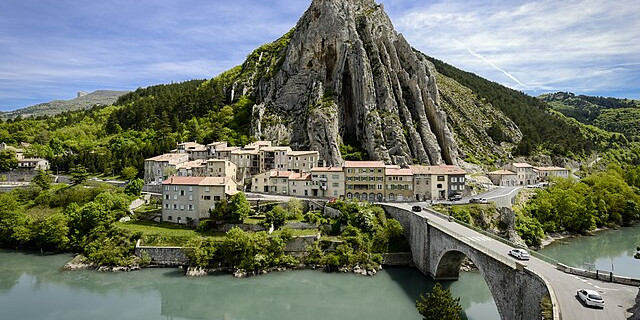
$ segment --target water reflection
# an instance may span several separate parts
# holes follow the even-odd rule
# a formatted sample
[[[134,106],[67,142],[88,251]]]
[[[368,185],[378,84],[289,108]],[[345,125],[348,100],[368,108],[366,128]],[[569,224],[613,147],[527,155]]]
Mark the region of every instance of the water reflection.
[[[419,294],[429,290],[435,283],[415,269],[403,268],[388,268],[371,278],[347,274],[331,274],[311,270],[271,274],[243,279],[235,279],[228,275],[197,278],[188,278],[175,269],[160,269],[129,273],[100,273],[91,271],[61,272],[58,268],[68,260],[69,256],[44,256],[14,252],[0,251],[0,319],[159,319],[313,319],[419,319],[414,303]],[[458,282],[444,283],[452,289],[454,296],[460,296],[468,319],[498,319],[497,310],[481,274],[465,273]]]

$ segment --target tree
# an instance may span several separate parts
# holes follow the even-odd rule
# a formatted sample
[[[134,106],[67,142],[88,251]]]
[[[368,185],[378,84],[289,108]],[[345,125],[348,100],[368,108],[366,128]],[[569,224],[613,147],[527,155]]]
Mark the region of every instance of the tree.
[[[445,290],[442,287],[440,283],[436,283],[432,291],[425,296],[421,294],[419,299],[416,302],[416,306],[419,312],[423,317],[424,320],[457,320],[461,319],[460,315],[462,308],[459,302],[461,298],[453,298],[449,289]]]
[[[249,215],[251,211],[250,205],[246,198],[245,194],[243,192],[239,192],[231,197],[229,203],[228,211],[228,215],[225,220],[233,222],[237,222],[242,223]]]
[[[71,178],[73,185],[79,185],[86,181],[89,176],[89,174],[87,170],[84,166],[79,165],[79,166],[74,167],[70,170]]]
[[[122,177],[127,180],[130,181],[136,178],[138,174],[138,170],[134,167],[130,166],[128,166],[123,169],[122,168],[121,175]]]
[[[31,183],[38,186],[44,190],[48,190],[51,186],[51,178],[44,170],[38,169],[38,172],[36,176],[32,179]]]
[[[303,217],[303,207],[301,201],[297,199],[293,198],[287,202],[288,213],[287,219],[292,220],[301,220]]]
[[[265,214],[265,223],[268,225],[272,224],[273,225],[275,229],[277,229],[282,226],[283,226],[287,216],[287,212],[286,211],[282,206],[278,205],[276,205],[276,206],[271,209],[273,210],[271,210]]]
[[[0,171],[8,171],[17,168],[18,164],[18,160],[16,156],[16,152],[12,150],[8,149],[7,149],[0,151]]]
[[[126,185],[125,190],[124,189],[125,194],[138,197],[140,196],[144,185],[144,180],[138,178],[131,181]]]

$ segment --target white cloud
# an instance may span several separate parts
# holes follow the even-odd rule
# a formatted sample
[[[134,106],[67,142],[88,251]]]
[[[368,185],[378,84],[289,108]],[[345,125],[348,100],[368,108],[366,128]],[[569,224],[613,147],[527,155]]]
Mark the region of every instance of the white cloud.
[[[640,98],[640,92],[637,83],[624,81],[638,78],[640,73],[640,16],[635,0],[610,1],[602,0],[584,0],[564,1],[548,0],[524,2],[520,1],[507,2],[501,1],[480,3],[461,0],[451,0],[430,4],[426,4],[412,11],[399,13],[396,20],[397,27],[414,46],[426,53],[461,68],[523,91],[535,94],[539,91],[594,91],[631,93],[632,97]]]

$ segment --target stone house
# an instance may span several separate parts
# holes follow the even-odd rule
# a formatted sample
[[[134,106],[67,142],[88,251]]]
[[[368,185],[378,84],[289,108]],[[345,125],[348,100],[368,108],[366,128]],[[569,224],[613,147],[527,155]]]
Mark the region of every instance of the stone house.
[[[345,172],[345,186],[346,198],[350,199],[374,202],[375,201],[383,201],[385,196],[385,191],[384,187],[385,183],[385,173],[386,167],[383,161],[345,161],[343,168]]]
[[[456,194],[463,194],[466,187],[466,172],[462,169],[456,166],[448,165],[430,166],[413,165],[409,166],[413,173],[414,177],[414,196],[417,201],[436,200],[440,200],[447,199]]]
[[[345,173],[342,167],[315,167],[311,169],[311,175],[313,183],[312,194],[313,197],[331,198],[345,198]]]
[[[187,153],[189,156],[189,160],[193,161],[194,160],[208,159],[209,151],[206,146],[195,142],[185,142],[177,144],[177,149],[171,152],[178,153]]]
[[[533,166],[527,163],[512,163],[507,165],[506,165],[504,169],[511,171],[516,173],[517,177],[517,184],[521,186],[531,185],[537,182],[538,178],[537,174],[534,170]]]
[[[288,181],[288,195],[293,196],[301,196],[308,197],[312,195],[312,190],[313,182],[311,178],[311,173],[294,173],[289,176]]]
[[[498,171],[489,172],[487,175],[494,185],[499,186],[517,186],[518,182],[517,173],[507,170],[496,170]]]
[[[197,225],[201,219],[209,217],[209,210],[215,208],[216,203],[222,199],[237,193],[237,187],[235,181],[228,177],[180,177],[172,176],[163,182],[163,198],[162,221],[172,223]]]
[[[292,151],[290,147],[281,146],[279,147],[264,147],[259,150],[260,160],[260,172],[270,171],[274,169],[279,170],[288,170],[288,154]]]
[[[23,158],[18,160],[18,168],[20,169],[37,170],[45,170],[45,171],[50,169],[50,165],[48,160],[40,158]]]
[[[144,178],[145,184],[160,184],[170,176],[176,174],[178,165],[189,161],[189,155],[185,153],[171,153],[153,157],[145,160],[144,167]]]
[[[310,172],[311,169],[318,166],[319,155],[319,151],[290,151],[287,155],[288,157],[287,170],[297,172]]]
[[[534,171],[537,175],[538,181],[549,181],[551,178],[556,177],[565,178],[565,179],[569,177],[569,170],[566,168],[551,166],[549,167],[534,167]]]
[[[396,201],[400,202],[405,201],[410,201],[414,199],[414,192],[413,173],[411,169],[405,168],[406,169],[397,168],[397,166],[387,166],[385,173],[386,180],[385,193],[385,199],[392,202]]]
[[[206,161],[206,176],[213,177],[229,177],[235,180],[237,177],[237,166],[229,160],[215,159],[210,159]]]

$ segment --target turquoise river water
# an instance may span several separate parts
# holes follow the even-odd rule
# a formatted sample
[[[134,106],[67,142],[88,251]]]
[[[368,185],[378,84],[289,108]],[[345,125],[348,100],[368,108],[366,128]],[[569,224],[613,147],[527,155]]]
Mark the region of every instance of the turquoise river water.
[[[415,301],[419,294],[428,291],[434,283],[415,269],[407,268],[386,268],[374,277],[367,277],[350,274],[336,274],[310,270],[282,272],[241,279],[235,279],[228,275],[188,278],[178,269],[150,269],[128,273],[102,273],[91,271],[64,272],[59,270],[71,256],[67,255],[46,255],[0,250],[0,319],[23,320],[63,319],[67,320],[84,319],[98,320],[127,319],[222,319],[231,320],[254,319],[323,319],[369,319],[421,319],[415,308]],[[640,277],[640,260],[635,260],[632,256],[640,235],[640,226],[600,233],[596,236],[565,240],[544,249],[543,253],[575,266],[593,265],[600,269],[609,270],[613,261],[615,273]],[[481,273],[462,273],[460,280],[445,284],[450,287],[454,296],[459,296],[467,319],[488,320],[499,319],[496,307]]]

